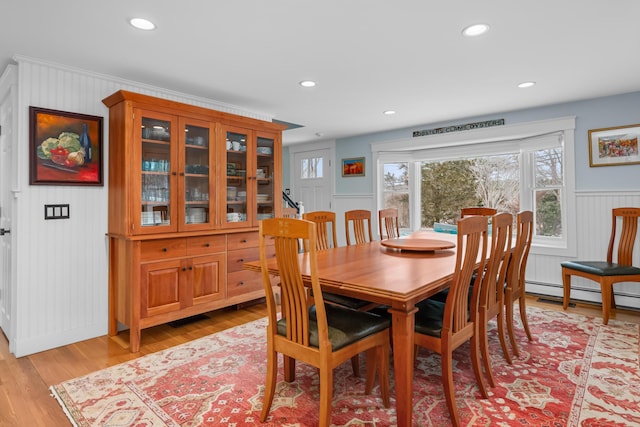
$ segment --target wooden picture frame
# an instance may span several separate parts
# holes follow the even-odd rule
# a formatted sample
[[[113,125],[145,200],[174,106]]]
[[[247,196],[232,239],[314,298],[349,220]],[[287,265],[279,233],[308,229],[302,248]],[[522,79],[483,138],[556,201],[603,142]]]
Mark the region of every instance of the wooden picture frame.
[[[342,177],[361,177],[365,176],[365,157],[360,157],[356,158],[346,158],[342,159]]]
[[[589,148],[589,159],[590,167],[627,165],[634,164],[640,164],[640,155],[638,142],[640,135],[640,124],[597,129],[588,130]]]
[[[30,185],[39,185],[103,186],[103,118],[101,117],[29,106],[30,121],[29,126],[30,156]]]

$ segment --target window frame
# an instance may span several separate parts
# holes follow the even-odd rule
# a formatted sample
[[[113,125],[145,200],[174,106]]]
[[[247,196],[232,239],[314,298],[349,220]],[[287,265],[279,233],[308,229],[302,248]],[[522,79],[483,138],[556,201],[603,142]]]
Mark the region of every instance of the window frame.
[[[563,238],[553,238],[535,235],[532,243],[531,254],[572,257],[576,255],[576,221],[568,220],[576,217],[575,194],[575,115],[561,118],[522,123],[465,131],[373,143],[371,145],[376,175],[375,202],[378,209],[382,208],[383,177],[383,163],[409,162],[409,203],[411,215],[411,230],[420,229],[420,221],[415,220],[420,217],[420,188],[419,171],[421,161],[451,160],[464,151],[466,157],[510,151],[521,153],[521,210],[534,210],[532,194],[535,189],[533,184],[534,172],[533,155],[535,151],[559,144],[563,146],[563,185],[561,198]]]

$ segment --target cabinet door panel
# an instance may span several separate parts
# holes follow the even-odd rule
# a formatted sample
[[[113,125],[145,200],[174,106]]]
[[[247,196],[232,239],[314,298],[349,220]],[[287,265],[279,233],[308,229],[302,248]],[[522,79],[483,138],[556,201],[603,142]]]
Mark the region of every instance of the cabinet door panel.
[[[192,304],[195,305],[225,298],[224,286],[225,280],[225,258],[223,254],[209,256],[197,257],[192,259],[191,279],[192,287]]]
[[[142,265],[141,270],[141,314],[142,318],[179,310],[181,306],[181,298],[180,291],[184,279],[181,273],[182,269],[182,262],[180,260],[152,263]]]

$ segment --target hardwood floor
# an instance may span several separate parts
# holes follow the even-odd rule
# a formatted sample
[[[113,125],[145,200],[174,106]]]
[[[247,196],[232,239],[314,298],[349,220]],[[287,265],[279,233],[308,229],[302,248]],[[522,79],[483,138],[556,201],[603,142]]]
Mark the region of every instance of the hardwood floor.
[[[116,337],[103,336],[16,359],[8,350],[8,342],[5,336],[0,334],[0,427],[25,426],[67,426],[71,424],[54,398],[50,396],[49,386],[151,353],[155,352],[241,324],[266,316],[266,307],[263,303],[240,309],[228,308],[206,314],[209,318],[175,328],[166,324],[143,330],[140,352],[133,354],[128,351],[128,331],[122,332]],[[567,311],[601,317],[601,308],[597,305],[579,303]],[[640,323],[640,313],[633,311],[619,310],[611,314],[612,318]],[[528,296],[527,305],[562,310],[561,304],[538,301],[538,296]]]

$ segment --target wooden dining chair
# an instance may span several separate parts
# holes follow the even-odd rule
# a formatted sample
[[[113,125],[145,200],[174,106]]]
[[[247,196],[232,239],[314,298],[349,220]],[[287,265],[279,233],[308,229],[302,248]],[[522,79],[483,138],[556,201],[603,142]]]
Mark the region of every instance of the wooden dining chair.
[[[533,233],[533,211],[522,211],[517,214],[516,227],[516,242],[512,250],[508,265],[505,290],[505,309],[507,329],[514,355],[519,358],[519,353],[515,339],[514,328],[514,305],[516,301],[519,303],[520,319],[528,339],[531,342],[532,338],[528,324],[526,314],[525,274],[528,257],[532,241]]]
[[[368,369],[365,385],[365,394],[369,394],[373,388],[376,372],[379,372],[380,387],[383,403],[387,409],[390,405],[389,384],[389,333],[390,321],[374,314],[352,310],[324,303],[319,281],[316,256],[317,246],[317,224],[306,220],[283,218],[275,218],[259,221],[259,238],[261,269],[266,296],[268,316],[267,335],[267,370],[261,421],[265,422],[272,405],[277,379],[278,352],[284,355],[284,379],[288,382],[295,381],[295,361],[301,361],[319,369],[319,426],[330,426],[333,392],[333,369],[339,365],[362,352],[366,352],[366,364],[376,369]],[[268,271],[269,254],[266,248],[267,238],[273,238],[277,263],[281,282],[281,309],[277,306]],[[306,240],[309,251],[302,255],[298,254],[298,239]],[[305,280],[310,281],[315,299],[311,302],[305,288]],[[302,276],[302,270],[308,271],[308,275]]]
[[[329,211],[313,211],[303,213],[303,219],[314,222],[317,227],[317,250],[323,250],[337,247],[336,222],[336,213]],[[307,252],[308,248],[304,247],[305,252]]]
[[[378,211],[378,221],[379,235],[381,240],[399,238],[400,236],[399,228],[398,211],[396,208],[386,208]]]
[[[427,299],[417,304],[418,310],[415,316],[415,344],[441,354],[441,374],[445,397],[452,421],[455,426],[460,426],[459,414],[456,407],[455,390],[453,379],[453,363],[452,354],[455,349],[470,341],[472,367],[481,393],[484,398],[488,396],[482,373],[479,344],[478,315],[481,275],[479,275],[473,287],[469,286],[474,270],[483,271],[485,266],[487,257],[488,221],[486,217],[477,216],[461,219],[457,225],[457,246],[455,266],[448,296],[445,303]],[[471,288],[473,292],[470,299],[468,295]]]
[[[472,216],[487,216],[487,217],[495,215],[497,213],[497,209],[493,208],[483,207],[466,207],[461,209],[461,218]]]
[[[608,324],[611,309],[616,307],[613,289],[614,284],[622,282],[640,282],[640,268],[632,266],[634,249],[638,226],[638,219],[640,215],[640,208],[623,207],[612,209],[612,226],[606,261],[566,261],[561,263],[563,283],[563,307],[566,311],[570,300],[571,282],[571,275],[582,277],[600,283],[602,299],[603,324]],[[617,256],[615,263],[613,256],[616,241],[618,241]],[[621,223],[620,235],[617,236],[617,222]]]
[[[282,217],[285,218],[297,218],[298,212],[297,214],[297,209],[292,207],[287,207],[289,208],[283,208],[282,211]]]
[[[346,241],[347,245],[352,245],[351,231],[353,231],[353,244],[360,244],[373,241],[371,221],[371,211],[367,210],[351,210],[345,212],[345,225]]]
[[[484,368],[491,387],[495,387],[495,379],[492,371],[488,340],[488,329],[489,321],[496,318],[497,330],[504,357],[510,365],[511,359],[507,346],[504,326],[504,292],[507,269],[511,250],[513,216],[508,213],[500,213],[491,217],[492,227],[492,235],[490,241],[489,258],[482,279],[479,304],[479,322],[480,346]]]

